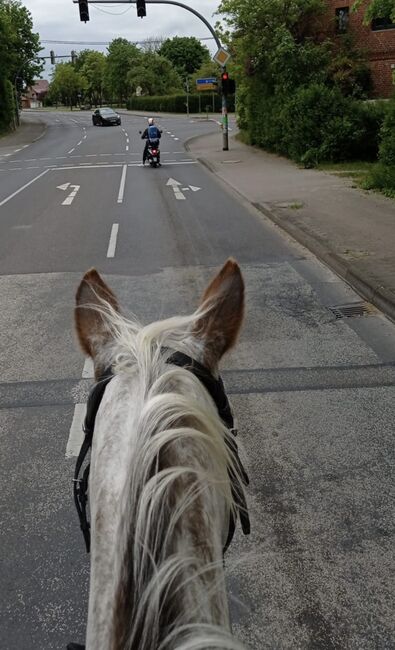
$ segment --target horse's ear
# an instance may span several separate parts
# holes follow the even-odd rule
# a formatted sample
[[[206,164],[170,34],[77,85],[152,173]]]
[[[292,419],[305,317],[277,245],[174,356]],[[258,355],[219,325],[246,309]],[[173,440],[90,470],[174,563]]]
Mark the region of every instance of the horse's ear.
[[[208,367],[215,368],[222,356],[235,344],[242,325],[244,314],[244,283],[240,268],[236,261],[229,258],[220,271],[207,287],[202,298],[201,307],[210,309],[198,322],[196,330],[196,335],[203,339],[205,348],[204,361]]]
[[[78,288],[76,295],[75,321],[78,338],[83,351],[90,356],[94,358],[100,348],[111,339],[111,333],[106,321],[103,311],[104,303],[109,303],[114,310],[119,311],[118,303],[116,297],[95,269],[90,269],[84,276]],[[94,307],[98,307],[97,311]]]

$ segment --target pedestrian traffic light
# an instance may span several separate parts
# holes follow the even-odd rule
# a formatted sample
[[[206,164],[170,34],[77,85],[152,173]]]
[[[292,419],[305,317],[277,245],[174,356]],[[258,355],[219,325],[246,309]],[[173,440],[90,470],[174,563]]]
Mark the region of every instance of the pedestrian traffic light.
[[[229,74],[227,71],[223,71],[221,75],[221,89],[223,94],[226,95],[234,94],[235,92],[235,82],[234,80],[229,78]]]
[[[55,54],[53,50],[51,50],[50,53],[50,61],[52,65],[55,65]]]
[[[78,0],[80,16],[80,21],[86,22],[89,21],[89,15],[88,0]]]
[[[137,16],[141,18],[145,17],[146,15],[146,4],[145,0],[138,0],[136,1],[137,7]]]

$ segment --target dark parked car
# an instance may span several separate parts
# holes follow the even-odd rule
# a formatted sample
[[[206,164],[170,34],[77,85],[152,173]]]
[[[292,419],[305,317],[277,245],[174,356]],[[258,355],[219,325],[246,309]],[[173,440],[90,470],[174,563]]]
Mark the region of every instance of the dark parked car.
[[[99,108],[94,111],[92,118],[93,125],[99,125],[103,126],[108,125],[121,125],[121,119],[119,115],[113,109],[109,108]]]

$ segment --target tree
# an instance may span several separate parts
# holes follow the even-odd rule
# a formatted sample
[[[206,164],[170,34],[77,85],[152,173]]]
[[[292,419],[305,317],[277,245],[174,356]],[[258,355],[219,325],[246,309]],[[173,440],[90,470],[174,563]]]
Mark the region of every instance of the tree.
[[[143,95],[161,95],[170,94],[182,90],[182,81],[179,75],[167,58],[154,53],[148,52],[141,55],[139,64],[133,67],[128,74],[127,80],[130,87],[134,93],[137,87],[141,87]]]
[[[68,105],[72,111],[72,106],[77,104],[78,94],[86,89],[86,82],[82,74],[76,71],[71,63],[61,63],[56,65],[50,86],[49,96],[52,101],[61,101],[64,105]]]
[[[205,62],[210,60],[210,54],[208,48],[202,45],[199,40],[194,37],[173,37],[175,38],[165,40],[158,53],[167,58],[173,65],[181,76],[184,77],[189,74],[193,74]]]
[[[37,58],[40,49],[39,38],[38,34],[34,34],[31,16],[25,7],[21,6],[20,0],[0,0],[0,130],[7,129],[14,123],[16,124],[16,101],[13,97],[15,86],[20,90],[26,85],[31,85],[35,77],[41,72],[43,65]]]
[[[377,18],[388,18],[395,23],[395,4],[394,0],[369,0],[369,1],[364,14],[364,23],[369,24],[372,19]],[[355,0],[353,6],[353,10],[356,11],[360,8],[363,3],[363,0]]]
[[[112,98],[116,97],[120,103],[124,102],[128,96],[130,85],[128,81],[128,74],[132,69],[140,64],[142,54],[136,46],[125,39],[121,38],[117,38],[110,43],[108,50],[106,76],[106,87],[107,91]]]
[[[328,46],[316,43],[311,35],[311,25],[314,19],[324,8],[323,0],[223,0],[218,11],[224,18],[225,25],[229,30],[225,35],[233,55],[236,76],[240,85],[261,84],[260,92],[264,90],[269,94],[280,92],[290,92],[301,83],[307,84],[311,81],[323,81],[325,74],[325,66],[329,59]]]
[[[33,25],[30,12],[22,6],[19,0],[0,0],[0,72],[14,84],[16,76],[21,78],[23,85],[31,85],[43,68],[42,62],[37,60],[40,49],[39,35],[33,32]]]
[[[89,98],[90,103],[96,105],[102,103],[105,78],[107,67],[107,62],[106,57],[103,53],[95,51],[87,51],[80,69],[80,73],[86,82],[86,92]]]

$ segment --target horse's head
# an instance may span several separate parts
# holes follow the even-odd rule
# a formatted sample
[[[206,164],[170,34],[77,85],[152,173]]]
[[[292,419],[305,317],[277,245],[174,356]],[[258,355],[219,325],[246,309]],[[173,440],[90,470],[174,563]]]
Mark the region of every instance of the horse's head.
[[[189,335],[199,358],[195,358],[216,374],[220,359],[236,342],[242,324],[244,313],[244,284],[240,268],[236,261],[229,259],[207,287],[202,297],[195,321],[191,323]],[[103,369],[101,362],[103,358],[108,361],[103,353],[110,348],[114,334],[111,316],[112,311],[119,313],[118,302],[114,294],[95,269],[91,269],[84,276],[77,291],[76,298],[77,307],[75,313],[77,333],[83,351],[93,359],[95,366],[95,374],[97,378]]]
[[[172,318],[143,326],[121,315],[116,297],[94,268],[86,273],[78,288],[75,314],[78,337],[84,352],[93,358],[97,382],[110,370],[114,376],[108,384],[94,423],[90,484],[90,502],[92,525],[91,577],[87,640],[87,650],[99,647],[103,650],[144,650],[162,648],[240,648],[230,636],[222,557],[237,512],[246,514],[243,493],[243,471],[230,430],[233,420],[218,372],[220,359],[235,343],[241,327],[244,311],[244,284],[239,265],[230,258],[207,287],[196,312],[190,316]]]

